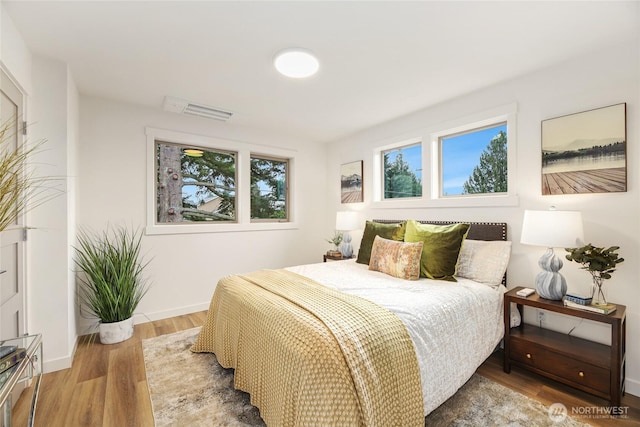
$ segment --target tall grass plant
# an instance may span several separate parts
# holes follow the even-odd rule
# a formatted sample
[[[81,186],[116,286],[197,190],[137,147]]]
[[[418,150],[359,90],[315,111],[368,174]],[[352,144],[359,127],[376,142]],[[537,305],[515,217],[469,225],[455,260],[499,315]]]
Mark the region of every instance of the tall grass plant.
[[[40,152],[45,140],[32,144],[26,142],[13,145],[12,141],[16,139],[15,119],[4,121],[0,126],[0,231],[4,230],[15,223],[23,214],[50,199],[60,194],[59,190],[47,184],[60,179],[52,177],[38,176],[33,168],[29,167],[29,161],[36,153]]]
[[[100,234],[80,230],[78,234],[78,245],[76,249],[76,264],[81,270],[78,275],[78,292],[81,309],[85,308],[103,323],[112,323],[122,321],[132,317],[139,303],[148,290],[148,284],[143,275],[144,268],[148,265],[148,261],[143,261],[140,253],[141,247],[141,231],[131,231],[125,227],[120,226],[109,230],[109,228]]]

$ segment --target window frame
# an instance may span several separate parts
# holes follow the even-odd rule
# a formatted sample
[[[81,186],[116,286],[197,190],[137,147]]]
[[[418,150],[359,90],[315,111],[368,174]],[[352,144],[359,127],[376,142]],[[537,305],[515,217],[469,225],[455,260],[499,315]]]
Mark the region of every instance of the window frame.
[[[518,206],[519,200],[516,189],[517,179],[516,155],[517,141],[517,104],[512,103],[442,123],[429,128],[424,128],[414,132],[412,136],[406,136],[388,144],[373,148],[373,174],[374,193],[373,208],[441,208]],[[439,139],[444,136],[449,136],[501,123],[507,123],[507,166],[508,170],[507,183],[508,192],[504,193],[495,193],[441,196],[441,186],[442,168],[439,144]],[[422,162],[423,166],[422,177],[423,190],[422,197],[402,199],[384,199],[382,153],[391,149],[411,145],[411,142],[416,143],[422,142]]]
[[[289,221],[290,215],[290,159],[288,158],[271,155],[255,153],[251,153],[250,157],[250,161],[255,158],[258,158],[264,160],[282,162],[286,164],[285,175],[285,218],[250,218],[251,223],[272,223],[285,222]]]
[[[422,165],[424,165],[424,160],[423,153],[424,149],[422,140],[418,139],[410,139],[393,144],[393,146],[381,149],[379,153],[380,159],[379,157],[380,179],[381,190],[380,199],[382,201],[409,201],[421,199],[424,195],[424,176],[422,176],[422,188],[421,195],[417,196],[389,198],[385,198],[384,194],[385,192],[384,156],[387,152],[420,146],[421,150]],[[424,172],[424,167],[422,169]]]
[[[177,234],[191,234],[246,231],[277,230],[298,229],[297,218],[295,176],[296,151],[282,148],[270,147],[249,143],[150,127],[145,127],[146,141],[146,221],[145,234],[150,235]],[[157,223],[156,207],[157,203],[157,178],[156,141],[183,146],[195,146],[213,150],[226,151],[236,153],[236,222],[225,221],[217,222]],[[251,177],[250,160],[253,155],[266,156],[281,160],[288,159],[288,220],[251,221],[250,214],[250,189]]]
[[[219,154],[223,154],[232,155],[234,158],[234,168],[235,166],[234,181],[235,185],[234,190],[236,194],[234,201],[234,219],[225,221],[217,221],[199,222],[195,221],[173,222],[159,222],[157,219],[158,215],[157,208],[157,203],[155,210],[155,225],[176,225],[183,226],[189,224],[199,224],[208,223],[212,224],[229,223],[238,223],[238,191],[237,187],[238,177],[238,169],[237,165],[238,161],[238,153],[235,151],[219,149],[220,148],[204,147],[201,145],[193,145],[179,144],[158,139],[156,138],[154,150],[157,154],[158,146],[161,144],[174,146],[183,149],[191,148],[198,149],[210,152],[215,152]],[[156,201],[158,197],[158,186],[154,187]],[[156,160],[155,168],[159,166]]]
[[[442,144],[444,139],[466,135],[504,125],[507,129],[507,153],[509,148],[508,129],[508,124],[506,120],[494,123],[490,123],[479,127],[473,127],[459,132],[448,134],[441,134],[437,139],[438,166],[438,175],[436,180],[433,181],[438,183],[437,191],[435,195],[439,199],[447,199],[459,197],[476,197],[485,196],[504,195],[509,192],[489,193],[457,194],[451,195],[443,195],[444,181],[444,169],[442,152],[443,148]],[[507,176],[507,189],[509,189],[508,174]],[[509,166],[507,157],[507,171]]]
[[[516,206],[518,202],[516,187],[517,172],[516,167],[516,109],[515,104],[505,108],[500,115],[495,110],[485,114],[485,118],[479,119],[479,117],[469,118],[461,121],[462,124],[435,132],[430,135],[432,157],[431,162],[431,178],[430,199],[434,205],[445,207],[500,206]],[[504,123],[507,127],[507,192],[443,196],[441,193],[442,169],[440,146],[440,139],[445,137],[499,125]]]

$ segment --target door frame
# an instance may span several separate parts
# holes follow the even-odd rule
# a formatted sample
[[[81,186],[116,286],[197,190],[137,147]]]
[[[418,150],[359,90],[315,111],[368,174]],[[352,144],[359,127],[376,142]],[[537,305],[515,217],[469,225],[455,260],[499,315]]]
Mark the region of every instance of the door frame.
[[[17,244],[16,280],[20,289],[17,293],[21,293],[19,310],[17,331],[19,336],[27,334],[28,328],[28,321],[27,302],[28,298],[27,285],[27,259],[26,240],[27,236],[26,219],[26,212],[23,212],[17,219],[17,224],[9,227],[0,233],[5,239],[0,239],[0,247],[4,246],[7,238]],[[19,146],[25,142],[26,137],[23,132],[26,121],[26,93],[22,87],[0,61],[0,87],[10,100],[17,105],[16,129],[17,135],[17,145]],[[1,338],[12,338],[10,337],[0,337]]]

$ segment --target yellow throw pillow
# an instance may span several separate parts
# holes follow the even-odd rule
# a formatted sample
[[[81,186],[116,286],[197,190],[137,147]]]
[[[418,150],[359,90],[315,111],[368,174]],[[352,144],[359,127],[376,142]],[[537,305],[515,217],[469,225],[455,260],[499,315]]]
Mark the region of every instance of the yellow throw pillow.
[[[390,240],[375,236],[371,252],[371,256],[369,266],[369,270],[378,271],[399,278],[407,280],[417,280],[420,276],[420,263],[423,246],[423,242],[408,243]]]
[[[454,277],[456,273],[458,258],[461,247],[471,225],[463,223],[448,225],[444,225],[422,224],[410,219],[407,223],[404,242],[424,242],[421,259],[421,276],[433,279],[438,279],[450,281],[457,281]]]

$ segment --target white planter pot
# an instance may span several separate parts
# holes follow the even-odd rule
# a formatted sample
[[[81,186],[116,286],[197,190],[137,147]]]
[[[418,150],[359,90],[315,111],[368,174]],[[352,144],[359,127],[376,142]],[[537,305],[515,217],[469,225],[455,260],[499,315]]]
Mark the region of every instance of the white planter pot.
[[[100,323],[99,328],[99,332],[100,342],[103,344],[112,344],[122,342],[132,337],[134,329],[133,326],[133,319],[130,318],[119,322],[109,323]]]

